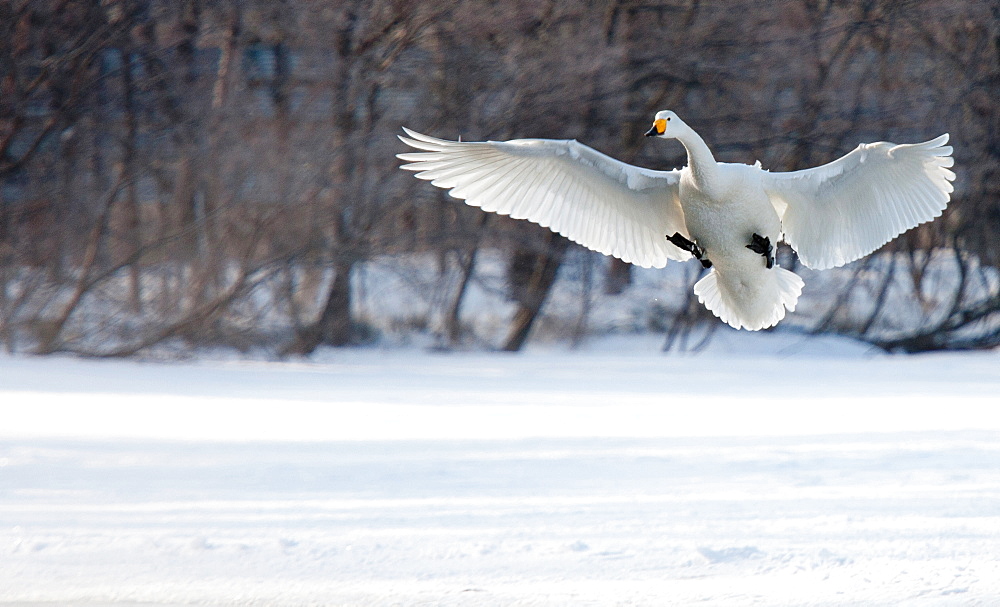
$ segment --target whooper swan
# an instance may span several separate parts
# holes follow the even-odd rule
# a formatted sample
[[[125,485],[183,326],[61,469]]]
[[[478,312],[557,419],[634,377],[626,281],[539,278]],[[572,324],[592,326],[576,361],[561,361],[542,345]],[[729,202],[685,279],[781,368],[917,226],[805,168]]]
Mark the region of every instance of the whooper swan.
[[[731,327],[757,330],[773,326],[794,309],[804,283],[799,276],[775,264],[774,245],[782,238],[796,251],[803,265],[816,270],[837,267],[867,255],[906,230],[939,216],[950,200],[953,159],[947,133],[924,143],[898,145],[886,142],[859,145],[855,150],[829,164],[793,172],[768,172],[759,165],[717,163],[704,140],[672,111],[659,111],[647,136],[677,139],[687,150],[688,166],[678,170],[656,171],[624,164],[574,140],[521,139],[502,142],[457,142],[434,138],[406,129],[400,140],[421,152],[398,154],[406,169],[475,207],[542,225],[588,248],[643,267],[663,267],[668,260],[698,259],[710,271],[693,286],[700,302]]]

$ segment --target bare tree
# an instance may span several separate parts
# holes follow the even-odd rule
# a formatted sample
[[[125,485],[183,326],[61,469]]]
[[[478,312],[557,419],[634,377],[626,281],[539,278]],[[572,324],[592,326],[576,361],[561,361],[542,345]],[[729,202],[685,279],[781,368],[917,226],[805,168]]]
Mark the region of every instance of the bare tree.
[[[326,236],[331,246],[333,280],[318,318],[301,329],[287,351],[307,355],[322,343],[339,346],[355,343],[358,338],[352,313],[352,271],[358,262],[372,254],[374,226],[382,217],[379,193],[371,188],[380,179],[379,170],[385,165],[373,163],[371,155],[376,148],[374,134],[379,123],[379,101],[385,85],[384,76],[398,57],[427,31],[437,13],[429,8],[413,10],[409,3],[394,1],[371,2],[349,1],[338,5],[331,20],[333,63],[329,83],[331,94],[329,133],[330,162],[323,183],[321,201],[330,228]]]
[[[0,338],[8,349],[128,355],[168,343],[188,347],[212,343],[308,354],[321,345],[354,345],[366,335],[356,277],[369,261],[388,255],[422,255],[435,264],[440,278],[421,285],[434,321],[421,325],[455,347],[476,320],[461,304],[478,280],[485,249],[496,250],[509,267],[506,290],[514,309],[497,347],[519,350],[545,315],[552,290],[576,276],[559,270],[572,245],[531,224],[483,215],[398,171],[399,126],[472,140],[526,137],[574,138],[628,162],[665,170],[685,164],[682,149],[641,137],[654,110],[674,108],[704,135],[722,161],[760,161],[771,170],[791,170],[828,162],[865,140],[915,141],[949,130],[955,143],[957,190],[944,216],[896,240],[868,260],[832,273],[816,308],[785,320],[802,328],[848,334],[897,351],[999,345],[1000,157],[1000,8],[984,0],[708,2],[549,0],[538,2],[351,0],[332,4],[304,0],[225,2],[214,0],[25,1],[0,3]],[[657,325],[673,347],[698,347],[716,321],[682,302],[658,310]],[[605,292],[628,290],[629,267],[613,261],[606,264]],[[587,306],[568,330],[577,341],[587,332]],[[783,265],[794,264],[793,252],[779,251]]]

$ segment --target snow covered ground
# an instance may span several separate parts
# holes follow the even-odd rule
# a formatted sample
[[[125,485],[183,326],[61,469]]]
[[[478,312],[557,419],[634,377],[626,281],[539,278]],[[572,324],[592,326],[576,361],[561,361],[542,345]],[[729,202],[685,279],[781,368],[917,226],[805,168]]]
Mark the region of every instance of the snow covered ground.
[[[725,332],[702,355],[660,355],[657,340],[603,340],[578,353],[539,348],[521,355],[365,350],[326,352],[313,361],[280,363],[227,361],[166,364],[0,356],[0,605],[688,605],[1000,605],[1000,355],[980,354],[889,357],[847,342]]]

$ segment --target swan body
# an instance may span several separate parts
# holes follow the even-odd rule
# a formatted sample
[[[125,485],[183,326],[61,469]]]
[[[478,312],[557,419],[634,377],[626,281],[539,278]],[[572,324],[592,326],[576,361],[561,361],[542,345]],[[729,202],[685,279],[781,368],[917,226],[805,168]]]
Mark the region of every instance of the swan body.
[[[761,171],[752,166],[735,164],[719,164],[715,175],[711,177],[712,189],[705,190],[690,171],[682,171],[679,189],[690,239],[702,249],[704,258],[712,261],[711,271],[695,284],[694,290],[700,301],[718,317],[735,328],[760,329],[774,325],[784,317],[786,310],[793,311],[804,284],[796,274],[776,266],[768,268],[761,255],[747,248],[754,233],[773,243],[779,242],[781,231],[780,219],[761,187]]]
[[[771,173],[756,165],[717,163],[705,142],[672,111],[660,111],[646,136],[677,139],[687,150],[688,165],[680,170],[655,171],[622,163],[573,140],[522,139],[503,142],[459,142],[437,139],[406,129],[402,141],[420,152],[398,154],[406,169],[475,207],[539,224],[591,249],[643,267],[663,267],[668,260],[684,261],[696,256],[709,271],[693,288],[700,301],[719,318],[736,329],[760,330],[774,325],[794,309],[804,283],[799,276],[774,264],[773,248],[782,239],[796,250],[804,266],[817,269],[836,267],[865,256],[908,229],[939,216],[949,201],[955,176],[947,134],[924,143],[899,145],[885,142],[864,145],[828,164],[802,171]]]

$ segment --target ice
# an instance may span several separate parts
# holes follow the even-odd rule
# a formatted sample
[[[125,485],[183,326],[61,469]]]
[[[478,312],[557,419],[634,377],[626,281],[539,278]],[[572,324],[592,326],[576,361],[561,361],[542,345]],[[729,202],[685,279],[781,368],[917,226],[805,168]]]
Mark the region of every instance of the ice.
[[[540,347],[521,355],[365,349],[325,351],[310,362],[210,361],[163,364],[59,358],[0,357],[0,604],[11,605],[592,605],[930,605],[989,604],[1000,597],[1000,377],[996,353],[886,357],[846,341],[738,335],[715,341],[702,355],[662,355],[653,341],[617,339],[594,342],[584,352]]]

